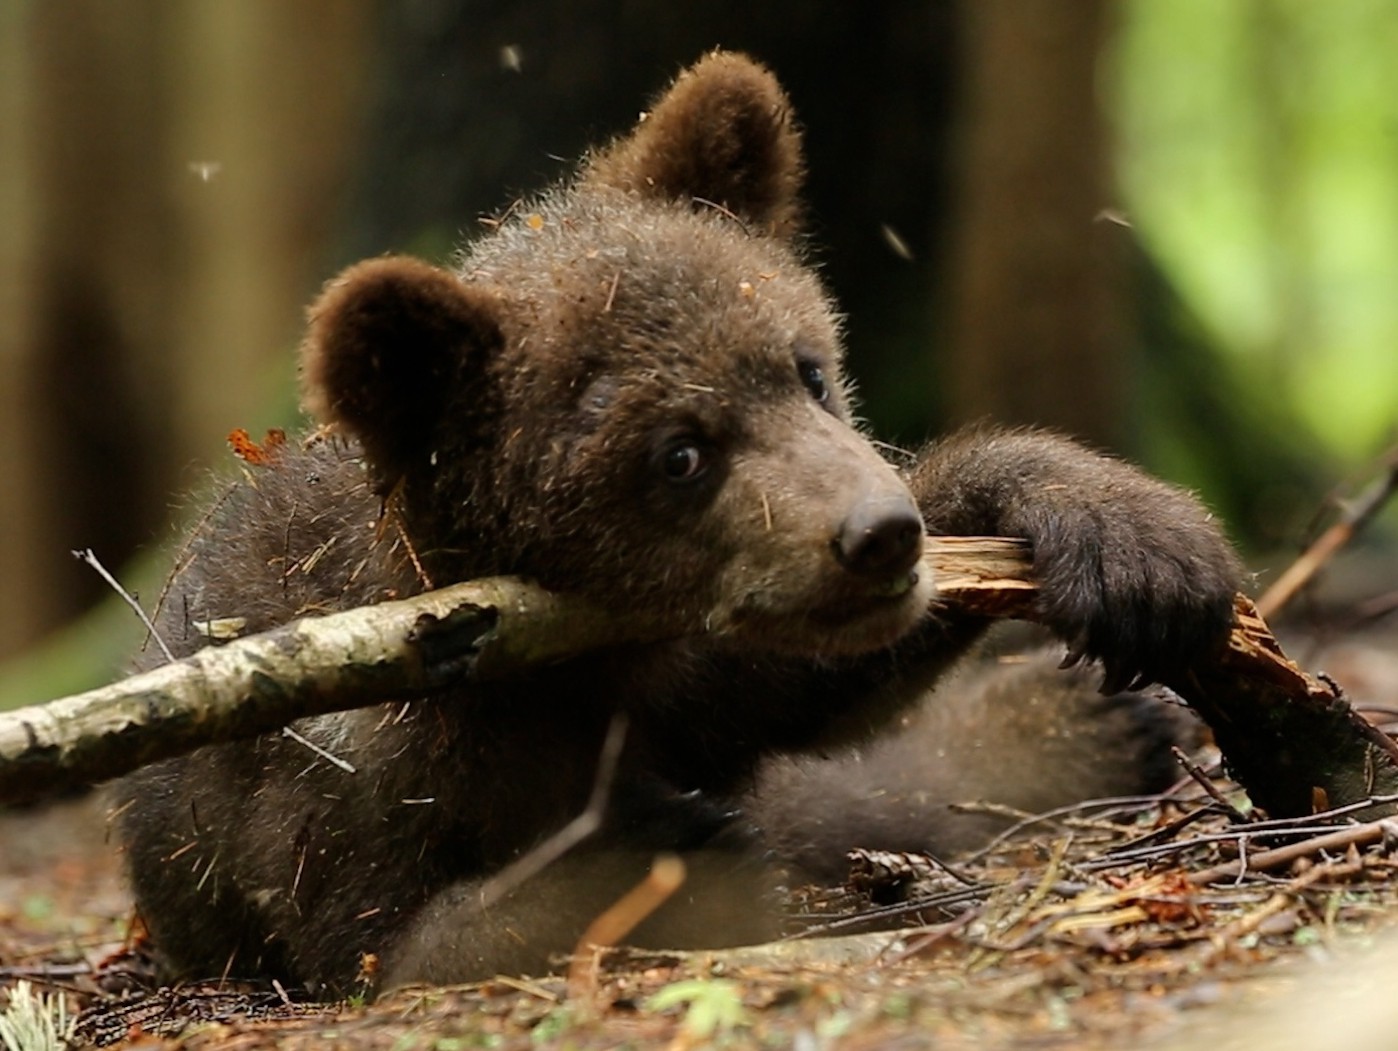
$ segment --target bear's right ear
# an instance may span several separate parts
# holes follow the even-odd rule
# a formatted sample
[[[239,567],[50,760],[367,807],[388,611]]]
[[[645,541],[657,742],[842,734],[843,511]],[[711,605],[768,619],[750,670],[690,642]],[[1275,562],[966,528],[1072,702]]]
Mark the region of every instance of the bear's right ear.
[[[470,387],[480,383],[483,398],[487,362],[503,344],[496,301],[489,290],[464,283],[446,271],[409,257],[389,257],[357,263],[329,282],[308,311],[309,327],[301,348],[302,402],[319,422],[339,427],[357,438],[383,481],[390,481],[431,458],[438,425],[451,406],[474,400]]]
[[[799,230],[802,212],[799,194],[804,177],[800,132],[795,127],[788,98],[774,76],[764,66],[739,53],[714,51],[683,71],[632,132],[589,160],[585,180],[653,196],[723,207],[766,234],[788,239]]]

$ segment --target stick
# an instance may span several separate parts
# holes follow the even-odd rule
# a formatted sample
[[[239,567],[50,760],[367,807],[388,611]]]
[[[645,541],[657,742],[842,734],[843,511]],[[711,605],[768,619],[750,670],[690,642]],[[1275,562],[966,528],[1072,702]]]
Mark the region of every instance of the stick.
[[[156,629],[151,619],[145,612],[135,597],[128,592],[106,569],[97,558],[92,550],[89,548],[70,552],[74,557],[86,563],[98,573],[103,579],[137,615],[168,661],[175,661],[175,657]]]
[[[1389,452],[1384,460],[1385,472],[1361,492],[1355,500],[1341,503],[1341,517],[1312,543],[1256,601],[1259,616],[1270,618],[1280,612],[1329,560],[1355,537],[1384,505],[1398,487],[1398,448]]]
[[[524,668],[577,655],[620,639],[653,640],[678,631],[661,624],[627,624],[576,600],[557,596],[519,580],[496,578],[452,586],[409,599],[293,622],[264,633],[206,648],[189,657],[93,691],[0,714],[0,802],[32,798],[50,790],[109,778],[210,743],[247,738],[278,730],[298,718],[424,695],[459,682],[503,677]]]
[[[521,884],[534,876],[600,828],[604,819],[627,728],[627,720],[623,712],[613,716],[601,753],[589,801],[583,810],[565,826],[491,877],[480,890],[479,899],[483,910],[492,907]]]
[[[201,745],[256,736],[308,716],[427,694],[451,685],[496,678],[616,643],[654,641],[684,635],[686,626],[632,621],[508,577],[456,585],[410,599],[304,620],[221,646],[101,689],[0,716],[0,801],[29,797],[51,789],[109,778]],[[1318,797],[1336,807],[1398,792],[1398,745],[1356,714],[1330,685],[1310,676],[1286,658],[1249,600],[1240,595],[1235,601],[1235,623],[1226,646],[1172,672],[1164,681],[1209,723],[1229,765],[1255,802],[1277,817],[1310,814]],[[940,605],[984,616],[1035,618],[1027,545],[1018,539],[929,538],[926,557],[937,578]],[[1390,801],[1364,808],[1356,817],[1370,819],[1398,812]]]
[[[583,993],[596,987],[597,971],[600,960],[599,950],[616,946],[637,926],[662,905],[682,886],[686,877],[686,863],[676,854],[663,854],[656,857],[650,872],[646,877],[591,922],[581,937],[575,949],[567,980],[570,1001],[580,1000]]]
[[[1238,859],[1188,874],[1187,881],[1194,886],[1204,886],[1223,879],[1236,879],[1242,874],[1268,871],[1324,851],[1339,851],[1380,841],[1394,831],[1388,818],[1376,821],[1342,828],[1334,832],[1251,855],[1242,852]]]

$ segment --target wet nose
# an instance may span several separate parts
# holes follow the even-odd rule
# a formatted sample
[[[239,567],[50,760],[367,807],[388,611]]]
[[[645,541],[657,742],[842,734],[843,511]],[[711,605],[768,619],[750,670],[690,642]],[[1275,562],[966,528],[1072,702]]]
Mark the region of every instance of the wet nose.
[[[872,576],[891,575],[911,569],[922,552],[923,522],[910,497],[869,497],[859,503],[844,520],[834,541],[835,555],[842,565],[855,574]]]

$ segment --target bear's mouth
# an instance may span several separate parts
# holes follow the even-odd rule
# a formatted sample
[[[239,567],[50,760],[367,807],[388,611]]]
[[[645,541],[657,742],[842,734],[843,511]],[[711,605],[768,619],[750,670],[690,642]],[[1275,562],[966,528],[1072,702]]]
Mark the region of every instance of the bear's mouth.
[[[741,636],[778,651],[816,655],[854,655],[890,646],[922,620],[936,592],[929,567],[922,565],[883,581],[841,581],[839,586],[825,586],[817,596],[786,596],[786,601],[775,601],[771,593],[750,594],[711,624],[719,633]]]
[[[919,571],[915,569],[909,572],[878,586],[870,588],[870,593],[878,597],[895,599],[900,598],[914,589],[919,582]]]
[[[808,618],[828,629],[838,630],[843,627],[855,627],[865,621],[890,618],[897,620],[906,615],[914,620],[926,606],[930,593],[921,603],[915,603],[910,597],[921,588],[923,571],[919,568],[882,582],[863,582],[857,587],[839,589],[838,593],[828,595],[808,612]]]

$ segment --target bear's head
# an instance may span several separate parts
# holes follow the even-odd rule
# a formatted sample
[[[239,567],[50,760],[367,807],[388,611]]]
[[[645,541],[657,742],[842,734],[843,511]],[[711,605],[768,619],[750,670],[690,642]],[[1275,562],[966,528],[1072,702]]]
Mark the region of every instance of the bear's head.
[[[801,148],[785,96],[768,71],[740,55],[713,53],[682,74],[631,134],[586,159],[573,183],[515,206],[448,271],[406,258],[381,258],[356,265],[331,282],[312,308],[302,363],[305,404],[316,417],[359,441],[380,495],[391,503],[433,584],[504,573],[533,577],[545,586],[764,648],[816,654],[861,651],[889,643],[917,623],[931,596],[931,581],[919,568],[923,523],[904,483],[852,423],[837,316],[818,279],[797,253]]]

